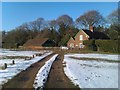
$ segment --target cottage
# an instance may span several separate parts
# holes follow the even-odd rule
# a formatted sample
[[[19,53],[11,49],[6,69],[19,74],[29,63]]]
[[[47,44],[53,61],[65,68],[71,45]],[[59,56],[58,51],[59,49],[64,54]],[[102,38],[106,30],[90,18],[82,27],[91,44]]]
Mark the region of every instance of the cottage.
[[[34,38],[36,39],[31,39],[26,42],[23,46],[25,47],[32,48],[38,48],[47,47],[51,47],[55,46],[55,42],[52,40],[48,38]]]
[[[92,39],[96,40],[97,39],[103,39],[101,40],[107,39],[111,39],[109,37],[102,32],[94,31],[93,30],[92,26],[91,28],[90,26],[90,30],[87,30],[83,29],[78,32],[74,38],[72,36],[70,39],[67,44],[67,47],[70,48],[83,48],[84,47],[83,42],[84,40],[88,40]]]

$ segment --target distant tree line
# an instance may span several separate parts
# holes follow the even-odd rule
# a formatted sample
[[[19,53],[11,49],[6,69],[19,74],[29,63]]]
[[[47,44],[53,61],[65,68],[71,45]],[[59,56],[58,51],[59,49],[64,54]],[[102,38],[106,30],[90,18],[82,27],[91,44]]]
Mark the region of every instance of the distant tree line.
[[[118,39],[118,33],[120,30],[120,23],[118,21],[118,10],[111,12],[107,18],[104,18],[100,13],[100,12],[94,10],[90,10],[92,11],[89,11],[80,16],[74,22],[73,20],[70,16],[66,15],[59,16],[56,20],[52,20],[48,21],[43,18],[39,18],[34,21],[25,23],[14,29],[7,32],[6,31],[2,31],[2,39],[3,47],[7,47],[11,48],[17,46],[22,46],[27,40],[35,38],[49,38],[55,41],[56,42],[56,46],[65,46],[67,43],[70,37],[72,36],[72,37],[76,35],[77,32],[81,29],[89,29],[90,26],[93,26],[94,28],[94,30],[98,31],[103,32],[108,35],[111,39],[116,40]]]

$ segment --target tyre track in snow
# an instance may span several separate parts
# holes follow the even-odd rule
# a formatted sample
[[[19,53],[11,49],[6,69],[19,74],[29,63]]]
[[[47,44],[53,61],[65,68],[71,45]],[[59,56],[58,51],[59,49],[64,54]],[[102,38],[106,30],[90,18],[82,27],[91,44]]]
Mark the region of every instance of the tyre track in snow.
[[[36,75],[41,67],[45,64],[45,62],[49,60],[54,54],[50,54],[52,55],[49,55],[38,62],[37,62],[33,64],[28,68],[24,71],[23,71],[10,80],[5,84],[3,85],[3,89],[1,90],[5,90],[7,87],[7,89],[14,88],[23,88],[24,89],[25,87],[25,90],[27,89],[31,89],[34,90],[33,86],[34,80],[36,76]]]
[[[61,51],[60,53],[57,54],[59,54],[55,61],[53,63],[49,74],[48,79],[45,85],[45,89],[57,89],[55,88],[64,89],[68,89],[69,90],[70,89],[81,90],[71,82],[65,74],[63,70],[63,65],[62,64],[64,56],[64,53],[63,55]]]

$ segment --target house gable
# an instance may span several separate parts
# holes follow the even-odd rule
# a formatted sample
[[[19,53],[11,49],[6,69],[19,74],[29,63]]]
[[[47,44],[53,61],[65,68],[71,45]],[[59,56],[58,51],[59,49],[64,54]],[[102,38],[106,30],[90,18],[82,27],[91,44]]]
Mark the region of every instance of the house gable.
[[[71,37],[68,42],[67,45],[67,47],[71,47],[71,45],[72,43],[75,47],[75,40]]]
[[[76,41],[72,38],[74,37],[71,37],[68,42],[69,43],[74,42]]]
[[[89,36],[82,30],[80,30],[75,37],[76,48],[77,46],[78,48],[81,43],[82,45],[84,40],[88,40],[89,38]]]
[[[80,45],[82,45],[84,40],[88,40],[89,39],[89,36],[83,30],[81,30],[75,35],[74,39],[71,37],[67,44],[68,47],[71,47],[71,45],[69,45],[73,43],[74,44],[74,47],[80,48]],[[81,36],[82,36],[82,37]],[[81,38],[81,39],[80,39]]]
[[[79,37],[77,36],[81,34],[79,33],[82,33],[86,35],[88,37],[90,36],[87,34],[81,29],[75,36],[74,38]]]

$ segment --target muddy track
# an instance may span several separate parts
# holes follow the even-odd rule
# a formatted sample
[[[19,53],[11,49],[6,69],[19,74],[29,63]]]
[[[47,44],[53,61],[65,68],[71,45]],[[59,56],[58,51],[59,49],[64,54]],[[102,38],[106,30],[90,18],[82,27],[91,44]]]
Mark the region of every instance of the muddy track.
[[[17,75],[12,79],[10,80],[5,84],[4,85],[2,90],[14,89],[19,90],[19,89],[22,90],[20,89],[25,90],[34,90],[33,85],[33,83],[37,73],[38,73],[38,71],[45,63],[47,61],[55,54],[52,54],[44,58],[40,61],[34,64],[33,64],[28,68]],[[63,68],[62,61],[63,63],[64,53],[63,55],[61,51],[60,53],[58,53],[59,55],[53,63],[52,67],[50,71],[50,75],[49,73],[47,84],[46,82],[44,90],[45,89],[54,89],[56,90],[56,88],[59,89],[57,88],[61,89],[65,89],[66,90],[66,89],[70,90],[71,89],[80,90],[79,88],[72,83],[64,73]]]
[[[51,69],[48,80],[45,86],[45,89],[52,89],[50,88],[54,89],[57,88],[62,89],[66,89],[64,90],[69,89],[73,89],[77,90],[75,89],[80,90],[79,88],[72,83],[64,73],[63,68],[62,62],[64,57],[64,54],[60,54],[59,52],[59,55],[54,62]]]
[[[45,64],[45,62],[49,60],[54,54],[50,54],[52,55],[49,55],[41,60],[41,61],[38,62],[33,64],[28,68],[20,73],[10,80],[5,84],[3,85],[3,89],[2,90],[13,88],[21,88],[19,89],[23,88],[24,89],[25,87],[25,90],[27,89],[31,90],[29,89],[34,90],[33,86],[34,80],[36,76],[36,75],[41,67]]]

